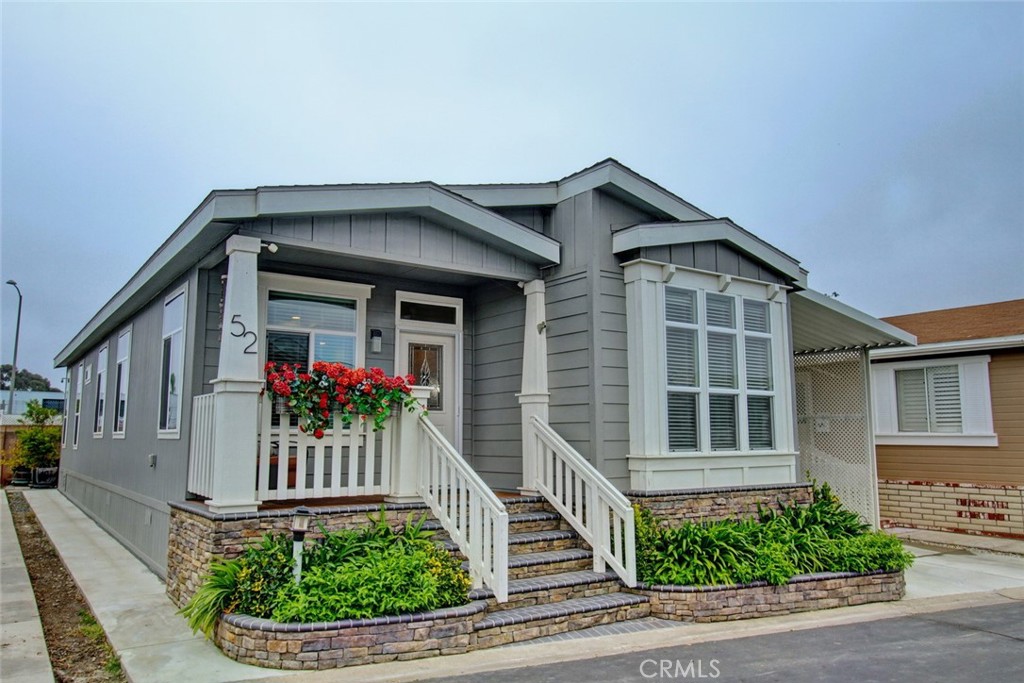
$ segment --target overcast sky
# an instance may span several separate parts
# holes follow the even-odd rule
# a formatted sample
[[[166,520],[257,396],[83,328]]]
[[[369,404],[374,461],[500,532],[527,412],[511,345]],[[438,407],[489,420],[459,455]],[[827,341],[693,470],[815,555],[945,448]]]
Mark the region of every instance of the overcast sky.
[[[1024,297],[1024,4],[663,4],[284,5],[248,4],[5,4],[2,10],[2,280],[17,279],[25,297],[18,365],[57,379],[51,359],[212,189],[284,184],[435,180],[442,183],[550,181],[611,156],[712,214],[726,216],[795,257],[810,271],[810,285],[877,317]],[[17,296],[4,285],[0,360],[10,363]]]

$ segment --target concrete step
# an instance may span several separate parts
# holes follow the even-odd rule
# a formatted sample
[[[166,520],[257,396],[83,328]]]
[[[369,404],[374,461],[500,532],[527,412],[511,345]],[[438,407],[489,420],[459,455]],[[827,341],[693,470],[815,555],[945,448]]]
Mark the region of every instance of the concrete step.
[[[491,647],[606,624],[649,616],[650,608],[647,597],[626,593],[612,593],[602,595],[564,600],[559,602],[521,607],[493,612],[474,625],[475,640],[479,647]]]
[[[487,599],[490,603],[489,610],[497,611],[610,593],[619,591],[622,585],[614,572],[597,573],[591,570],[578,571],[516,579],[509,582],[508,591],[508,603],[497,603],[493,598],[493,591],[487,587],[471,590],[470,595],[471,600]]]

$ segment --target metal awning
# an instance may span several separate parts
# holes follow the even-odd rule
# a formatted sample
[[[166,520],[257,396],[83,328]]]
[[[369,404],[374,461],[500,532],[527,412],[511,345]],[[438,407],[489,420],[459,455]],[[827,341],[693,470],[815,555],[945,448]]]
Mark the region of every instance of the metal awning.
[[[803,290],[790,295],[794,354],[881,347],[916,345],[916,337],[908,332],[877,319],[844,303],[813,290]]]

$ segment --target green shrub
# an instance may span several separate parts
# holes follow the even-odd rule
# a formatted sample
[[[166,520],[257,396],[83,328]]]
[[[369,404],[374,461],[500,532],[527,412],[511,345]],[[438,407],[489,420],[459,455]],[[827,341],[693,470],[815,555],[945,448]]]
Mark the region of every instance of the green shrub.
[[[260,545],[250,548],[237,560],[215,562],[201,587],[182,611],[194,631],[202,630],[209,638],[222,612],[233,612],[280,621],[307,622],[390,615],[461,605],[467,603],[470,581],[460,562],[450,553],[430,540],[432,532],[422,530],[425,515],[414,522],[411,515],[402,528],[392,531],[382,510],[369,527],[329,532],[319,526],[324,538],[304,544],[302,584],[294,583],[291,537],[285,534],[264,536]]]
[[[210,570],[203,582],[185,607],[179,611],[187,620],[193,633],[201,630],[208,638],[212,638],[212,633],[218,619],[222,613],[231,609],[238,583],[238,574],[242,567],[242,560],[215,560],[211,565]]]
[[[833,562],[832,571],[863,572],[878,570],[893,571],[904,570],[912,565],[914,557],[904,549],[902,543],[897,537],[878,531],[833,540]]]
[[[760,522],[728,520],[711,523],[688,522],[676,527],[662,526],[649,510],[634,505],[638,578],[647,584],[720,585],[760,581],[780,586],[797,574],[830,571],[866,572],[876,570],[897,571],[910,567],[913,557],[904,551],[898,539],[880,532],[872,532],[857,514],[844,508],[826,483],[814,488],[814,501],[808,506],[780,505],[780,511],[759,509]]]

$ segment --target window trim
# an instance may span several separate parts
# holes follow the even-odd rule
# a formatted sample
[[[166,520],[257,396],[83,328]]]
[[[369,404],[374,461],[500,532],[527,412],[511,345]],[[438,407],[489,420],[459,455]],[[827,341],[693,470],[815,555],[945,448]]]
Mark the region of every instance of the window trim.
[[[998,447],[998,436],[993,429],[990,380],[988,369],[991,357],[987,355],[953,357],[931,357],[926,359],[872,363],[871,370],[875,428],[875,441],[877,445],[905,445],[967,447]],[[900,432],[898,426],[898,397],[896,383],[896,371],[907,370],[950,365],[957,365],[960,378],[960,392],[962,431],[958,433],[942,432]]]
[[[162,372],[163,344],[169,335],[164,336],[162,328],[167,305],[180,295],[184,295],[184,302],[181,327],[182,341],[180,352],[182,375],[186,377],[185,366],[188,328],[189,308],[188,283],[186,282],[170,292],[164,297],[161,309],[161,335],[157,356],[160,360],[160,367],[158,371],[159,385],[159,394],[157,402],[157,439],[180,439],[181,432],[182,410],[184,403],[184,385],[178,393],[178,419],[175,429],[165,429],[160,427],[161,419],[161,401],[164,390]]]
[[[720,276],[678,269],[662,286],[660,313],[661,331],[656,342],[660,345],[662,395],[664,400],[663,452],[674,457],[712,457],[792,454],[794,449],[789,400],[792,389],[784,354],[790,349],[785,298],[772,297],[771,288],[761,283]],[[695,330],[697,334],[697,387],[684,387],[668,384],[668,362],[665,332],[670,327]],[[670,450],[668,438],[669,427],[667,398],[669,393],[693,393],[697,395],[698,448],[694,450]],[[721,450],[711,448],[710,395],[735,395],[737,449]],[[733,355],[735,364],[736,388],[711,387],[709,382],[708,333],[727,333],[733,337]],[[770,339],[771,390],[747,388],[746,342],[747,336]],[[772,432],[773,444],[771,448],[751,448],[747,398],[764,395],[771,399]],[[665,292],[671,288],[695,292],[696,324],[668,322],[665,306]],[[707,323],[707,298],[708,294],[733,298],[733,328],[725,328]],[[745,330],[745,299],[767,303],[768,333]]]
[[[111,437],[117,439],[125,439],[127,424],[127,412],[129,403],[130,367],[133,327],[130,325],[120,331],[117,338],[116,356],[114,370],[114,407]],[[120,395],[118,383],[118,371],[123,362],[124,368],[124,383],[125,405],[124,422],[120,431],[117,429],[120,406]],[[127,341],[122,357],[122,341],[127,335]]]
[[[69,419],[71,406],[71,394],[72,366],[67,366],[64,380],[64,393],[65,405],[62,414],[62,420],[61,447],[66,449],[69,423]]]
[[[367,301],[371,296],[374,286],[370,285],[275,273],[269,273],[260,271],[258,277],[259,334],[262,341],[258,346],[258,356],[260,368],[266,363],[267,316],[269,296],[270,291],[287,293],[331,297],[354,300],[356,304],[355,355],[355,367],[365,367],[366,357]]]
[[[103,438],[106,417],[107,399],[107,390],[106,379],[109,362],[109,341],[100,347],[97,353],[96,370],[95,374],[96,386],[94,406],[93,438]],[[105,356],[106,362],[102,362]]]
[[[73,450],[77,450],[79,442],[82,401],[85,363],[81,361],[78,366],[76,381],[74,423],[73,430]]]

